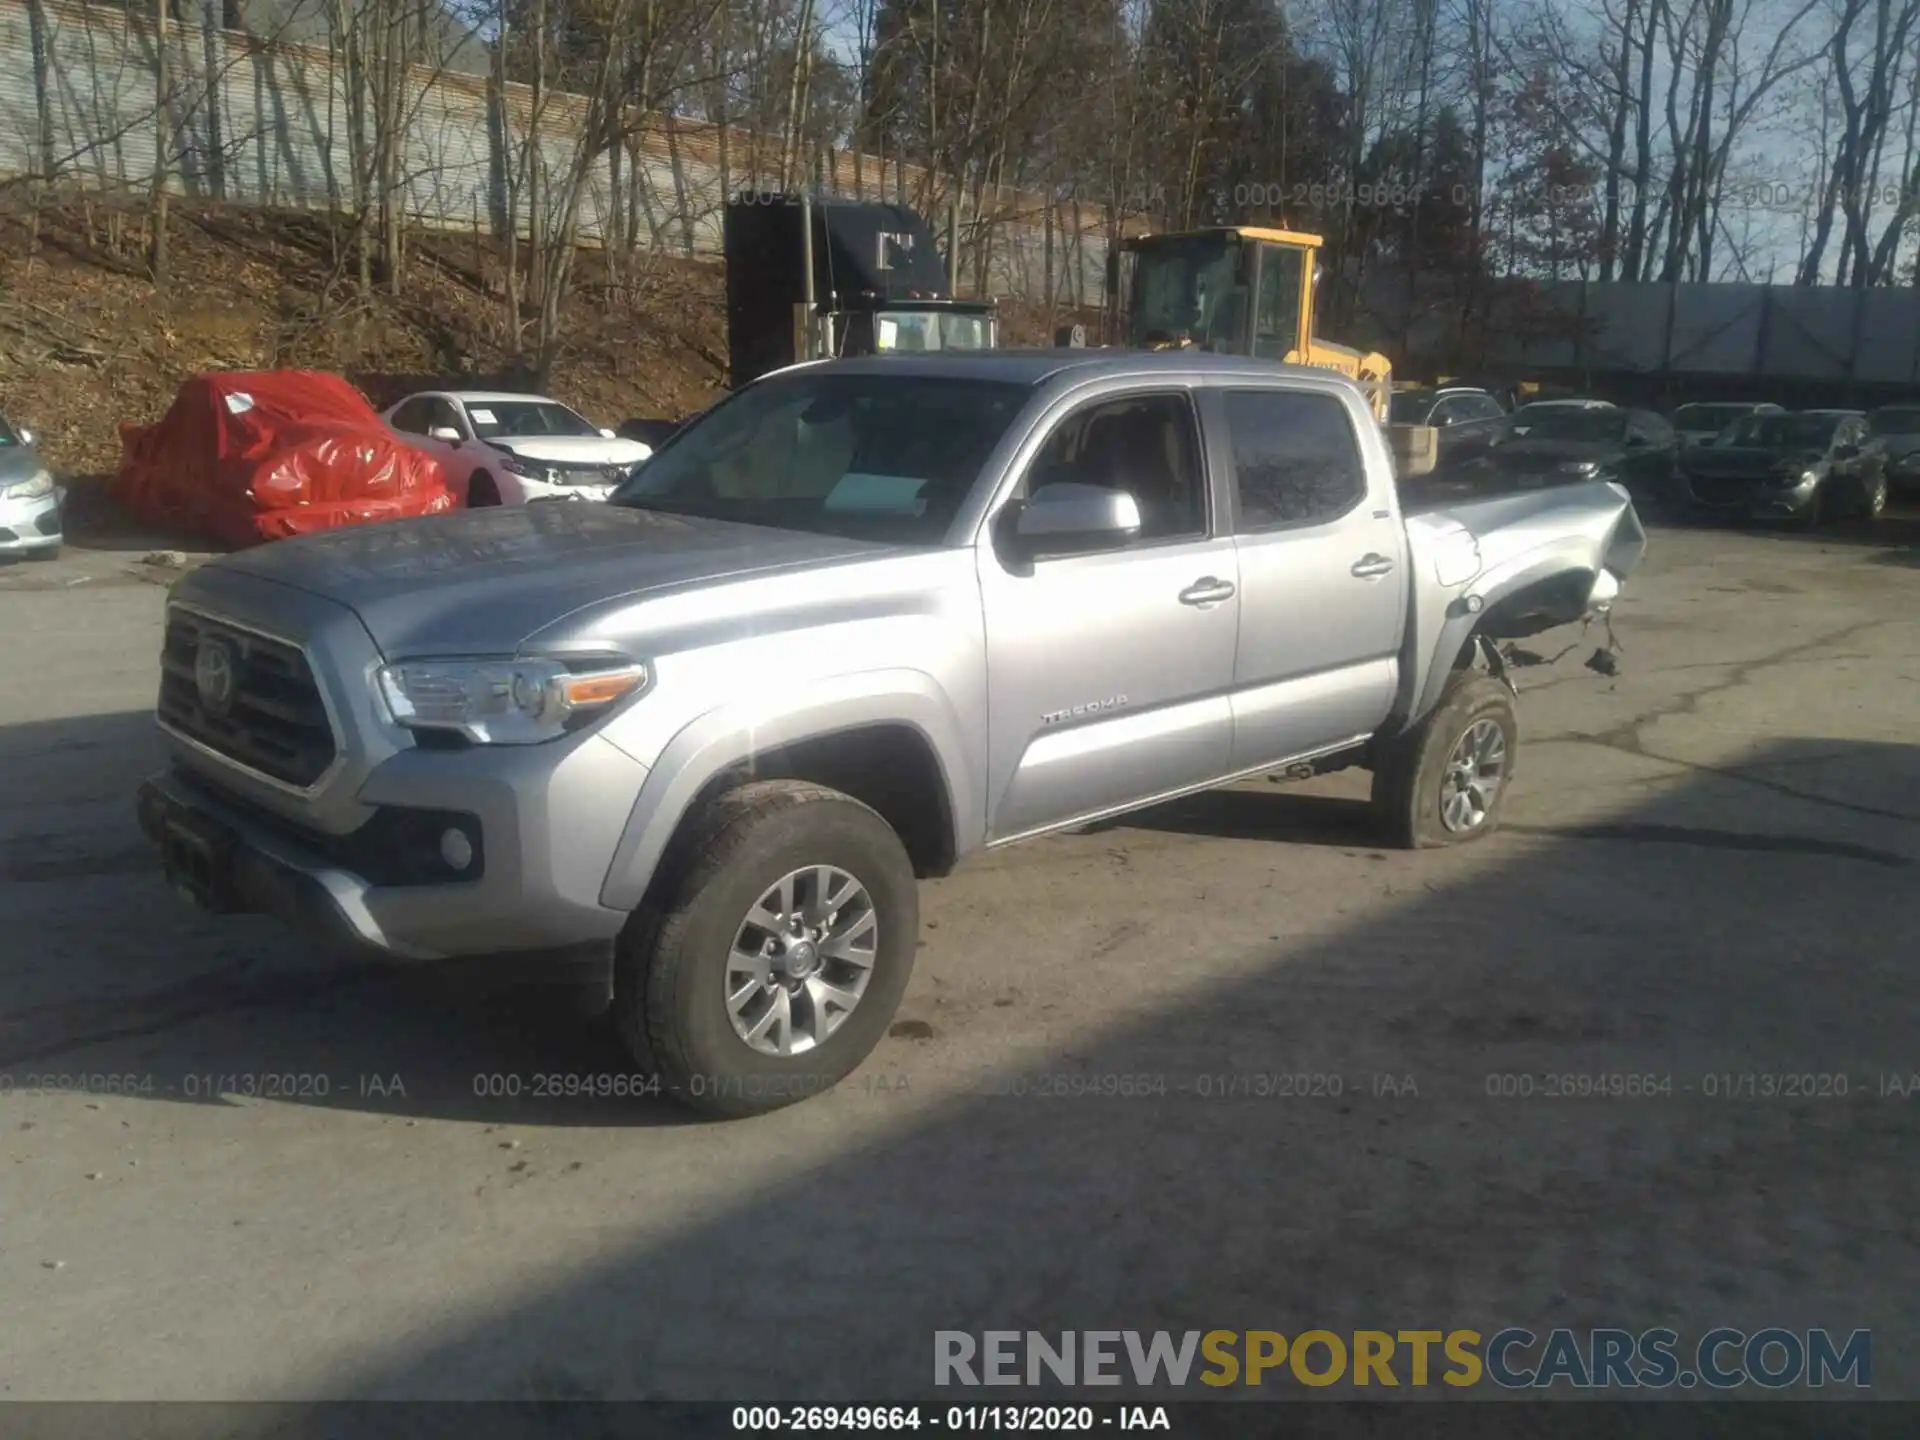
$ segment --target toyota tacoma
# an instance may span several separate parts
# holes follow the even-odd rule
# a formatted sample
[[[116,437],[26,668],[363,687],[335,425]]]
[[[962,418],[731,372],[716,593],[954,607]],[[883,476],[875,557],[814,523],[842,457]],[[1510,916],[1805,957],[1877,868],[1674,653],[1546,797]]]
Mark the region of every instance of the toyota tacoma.
[[[671,439],[602,505],[503,508],[331,532],[224,556],[179,581],[169,596],[157,713],[170,764],[140,787],[138,814],[174,885],[214,911],[261,911],[383,957],[501,962],[589,989],[660,1088],[712,1113],[762,1111],[833,1083],[883,1037],[910,977],[919,925],[915,884],[970,855],[1244,778],[1367,766],[1379,822],[1406,847],[1470,842],[1498,824],[1519,738],[1497,642],[1604,611],[1641,558],[1646,538],[1625,490],[1604,480],[1402,513],[1387,441],[1358,387],[1325,371],[1190,352],[1147,354],[1078,350],[888,357],[798,365],[745,386]]]

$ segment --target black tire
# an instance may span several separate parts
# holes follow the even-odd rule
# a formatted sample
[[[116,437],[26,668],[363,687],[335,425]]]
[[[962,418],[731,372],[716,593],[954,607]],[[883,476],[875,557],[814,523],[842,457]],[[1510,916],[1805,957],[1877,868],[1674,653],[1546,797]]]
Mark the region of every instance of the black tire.
[[[62,546],[57,544],[50,546],[36,549],[25,552],[30,562],[48,562],[58,559],[62,552]]]
[[[1441,847],[1477,840],[1497,828],[1511,783],[1518,740],[1517,722],[1510,692],[1502,683],[1477,670],[1461,670],[1453,676],[1439,703],[1423,722],[1387,742],[1374,768],[1371,802],[1377,819],[1390,843],[1408,849]],[[1487,798],[1483,818],[1465,828],[1454,828],[1443,813],[1450,777],[1449,762],[1459,744],[1484,720],[1497,726],[1503,753],[1497,784]]]
[[[910,856],[892,828],[872,809],[845,794],[803,781],[761,781],[728,790],[690,820],[663,863],[657,895],[635,913],[622,936],[616,963],[612,1016],[624,1043],[641,1069],[658,1077],[665,1092],[696,1111],[736,1118],[771,1111],[828,1089],[860,1064],[884,1036],[910,979],[918,940],[918,891]],[[815,865],[835,866],[861,882],[869,895],[877,928],[873,965],[864,991],[822,1042],[798,1055],[772,1055],[753,1048],[734,1028],[726,1000],[727,960],[750,909],[786,874]]]
[[[467,508],[481,508],[498,506],[502,503],[497,484],[489,473],[482,471],[474,474],[469,481],[467,493]]]

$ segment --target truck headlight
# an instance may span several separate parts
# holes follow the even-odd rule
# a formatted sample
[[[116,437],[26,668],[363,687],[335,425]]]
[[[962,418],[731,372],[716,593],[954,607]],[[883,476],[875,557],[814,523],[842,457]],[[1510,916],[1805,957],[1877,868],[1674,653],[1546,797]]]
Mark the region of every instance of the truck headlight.
[[[599,661],[569,663],[556,659],[504,659],[416,660],[383,667],[377,674],[378,689],[395,723],[410,730],[454,733],[476,743],[533,744],[552,740],[579,728],[617,702],[644,690],[651,680],[645,664]]]
[[[16,500],[26,500],[42,498],[52,493],[54,486],[53,478],[48,470],[42,469],[26,480],[0,486],[0,498]]]

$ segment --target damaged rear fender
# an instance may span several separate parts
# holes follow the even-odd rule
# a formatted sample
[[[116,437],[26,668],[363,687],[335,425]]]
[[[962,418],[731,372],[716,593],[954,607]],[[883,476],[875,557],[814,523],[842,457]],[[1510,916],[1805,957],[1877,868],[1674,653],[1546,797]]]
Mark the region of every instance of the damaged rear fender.
[[[1408,520],[1421,584],[1413,597],[1415,650],[1426,662],[1414,669],[1401,712],[1403,725],[1413,723],[1436,706],[1452,672],[1471,659],[1477,639],[1516,639],[1582,620],[1607,608],[1644,558],[1647,536],[1627,493],[1618,485],[1604,482],[1470,503]]]

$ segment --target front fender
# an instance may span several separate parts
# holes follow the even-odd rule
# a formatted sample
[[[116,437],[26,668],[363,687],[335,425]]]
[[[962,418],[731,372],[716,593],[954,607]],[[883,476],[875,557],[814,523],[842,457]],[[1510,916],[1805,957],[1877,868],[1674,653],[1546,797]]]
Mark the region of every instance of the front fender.
[[[979,846],[985,813],[975,760],[964,741],[965,731],[951,700],[932,677],[920,671],[901,669],[835,676],[766,698],[745,698],[708,711],[682,728],[653,760],[615,852],[600,895],[604,906],[631,911],[639,905],[667,846],[692,804],[715,778],[766,751],[875,725],[908,726],[926,741],[937,762],[946,791],[956,856]]]

